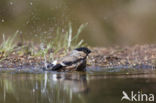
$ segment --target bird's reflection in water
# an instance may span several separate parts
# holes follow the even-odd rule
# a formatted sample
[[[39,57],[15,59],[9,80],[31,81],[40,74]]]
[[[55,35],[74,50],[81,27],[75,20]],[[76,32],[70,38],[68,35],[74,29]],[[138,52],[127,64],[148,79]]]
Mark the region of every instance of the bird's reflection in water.
[[[45,74],[44,88],[42,88],[42,91],[45,91],[43,92],[42,93],[43,96],[48,97],[49,102],[65,102],[69,103],[73,102],[73,97],[75,102],[75,100],[77,100],[81,102],[84,101],[83,94],[87,94],[89,90],[87,84],[86,74],[85,73],[81,73],[75,72],[77,73],[59,73]]]
[[[76,72],[70,73],[63,73],[51,72],[53,73],[46,72],[48,73],[33,74],[27,73],[22,74],[22,73],[17,74],[19,73],[10,74],[8,73],[0,74],[0,103],[96,103],[94,102],[103,103],[103,100],[104,101],[108,103],[109,102],[113,103],[120,102],[122,93],[121,90],[125,90],[125,86],[128,90],[132,90],[137,91],[141,89],[142,91],[143,89],[145,93],[154,93],[155,95],[155,87],[156,87],[155,83],[156,79],[155,74],[151,74],[143,75],[143,77],[140,75],[132,75],[132,77],[126,76],[125,75],[112,77],[99,74],[93,74]],[[136,84],[137,82],[137,86],[130,84]],[[91,88],[89,92],[88,87]]]
[[[1,78],[0,83],[0,93],[0,103],[14,103],[19,102],[24,103],[28,103],[28,101],[31,103],[72,103],[76,101],[80,102],[85,101],[83,94],[88,92],[88,89],[86,75],[85,73],[77,73],[79,72],[73,73],[59,73],[53,72],[55,73],[36,74],[19,74],[7,75],[9,74],[0,75]]]
[[[74,93],[88,93],[88,89],[89,91],[87,84],[86,74],[84,73],[58,73],[54,74],[51,74],[49,79],[53,81],[54,82],[50,82],[52,83],[56,83],[63,86],[64,89],[69,89]],[[54,84],[50,84],[52,85]]]

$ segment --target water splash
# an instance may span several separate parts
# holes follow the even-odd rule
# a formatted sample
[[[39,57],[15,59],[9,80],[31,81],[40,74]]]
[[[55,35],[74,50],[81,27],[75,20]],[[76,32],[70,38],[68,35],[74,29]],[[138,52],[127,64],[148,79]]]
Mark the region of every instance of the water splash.
[[[29,3],[32,7],[33,3],[32,2]]]
[[[9,2],[9,5],[13,5],[14,4],[11,0],[11,2]]]
[[[40,47],[43,51],[44,53],[44,65],[47,70],[47,64],[48,66],[47,62],[46,53],[44,46],[44,43],[42,43],[41,42]]]
[[[1,21],[2,23],[6,21],[4,20],[3,18]]]

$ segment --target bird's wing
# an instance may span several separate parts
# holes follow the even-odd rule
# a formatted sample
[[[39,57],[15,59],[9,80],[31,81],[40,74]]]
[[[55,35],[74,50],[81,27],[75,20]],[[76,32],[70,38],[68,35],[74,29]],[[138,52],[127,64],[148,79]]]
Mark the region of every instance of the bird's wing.
[[[65,66],[69,66],[73,64],[77,59],[78,61],[78,58],[76,57],[71,56],[67,56],[63,58],[58,62],[62,65]]]
[[[53,69],[51,70],[58,70],[62,68],[63,66],[61,64],[57,64],[51,68]]]
[[[76,53],[78,52],[69,54],[61,59],[60,59],[58,63],[62,64],[64,66],[69,66],[73,64],[74,63],[76,63],[80,61],[81,60],[86,58],[86,54],[82,52]]]

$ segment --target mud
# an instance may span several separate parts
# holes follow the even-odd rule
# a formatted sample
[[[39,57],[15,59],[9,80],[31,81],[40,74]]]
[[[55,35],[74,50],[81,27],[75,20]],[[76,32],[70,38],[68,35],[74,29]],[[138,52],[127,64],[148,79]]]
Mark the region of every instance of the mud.
[[[153,45],[139,45],[123,47],[115,46],[117,47],[102,48],[92,47],[90,48],[92,52],[89,56],[87,61],[88,61],[87,65],[90,66],[108,68],[132,68],[151,69],[155,69],[156,67],[156,44],[151,44]],[[40,57],[40,56],[37,57],[30,54],[28,54],[20,55],[15,52],[5,57],[0,57],[0,67],[4,72],[5,68],[8,70],[8,68],[17,68],[23,70],[23,68],[29,69],[27,68],[30,68],[31,69],[36,67],[39,68],[44,66],[44,57]],[[61,52],[58,52],[57,55],[54,55],[54,59],[59,58],[63,55],[61,50]],[[47,57],[49,57],[49,54],[47,54]],[[51,62],[50,60],[46,62]]]

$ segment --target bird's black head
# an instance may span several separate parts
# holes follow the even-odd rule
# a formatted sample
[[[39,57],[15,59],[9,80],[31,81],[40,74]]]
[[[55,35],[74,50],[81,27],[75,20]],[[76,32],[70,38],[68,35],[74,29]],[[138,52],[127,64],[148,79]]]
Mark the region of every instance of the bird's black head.
[[[81,48],[77,48],[74,50],[81,51],[82,51],[88,55],[90,52],[91,54],[91,50],[87,49],[89,48],[83,47],[79,47]]]

